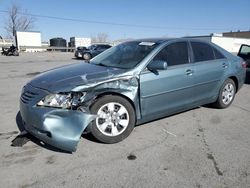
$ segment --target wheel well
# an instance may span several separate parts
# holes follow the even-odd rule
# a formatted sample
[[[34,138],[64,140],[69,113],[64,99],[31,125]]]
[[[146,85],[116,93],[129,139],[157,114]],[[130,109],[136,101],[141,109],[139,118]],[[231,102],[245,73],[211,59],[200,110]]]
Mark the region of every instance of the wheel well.
[[[91,57],[91,53],[89,52],[85,52],[82,54],[89,54]]]
[[[97,96],[95,99],[95,101],[101,97],[108,95],[114,95],[119,96],[127,100],[132,106],[134,110],[135,114],[136,117],[136,111],[135,106],[132,100],[126,96],[118,93],[112,92],[105,92],[107,93],[102,93],[98,95]]]
[[[238,81],[237,77],[233,76],[230,76],[232,77],[228,77],[234,81],[236,88],[236,93],[238,90]]]

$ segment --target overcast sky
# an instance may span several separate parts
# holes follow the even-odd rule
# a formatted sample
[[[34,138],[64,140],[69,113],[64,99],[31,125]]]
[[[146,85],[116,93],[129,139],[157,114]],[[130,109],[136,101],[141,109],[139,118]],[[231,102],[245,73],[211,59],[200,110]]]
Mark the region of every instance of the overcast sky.
[[[14,1],[6,0],[0,0],[0,31],[0,35],[6,36],[4,28],[4,21],[6,17],[6,13],[2,12],[8,10],[12,2],[16,3],[25,10],[26,8],[30,14],[37,15],[33,31],[41,31],[43,41],[56,37],[62,37],[68,40],[71,36],[82,37],[89,37],[98,33],[103,32],[108,34],[110,39],[113,40],[124,38],[167,37],[178,37],[190,35],[207,35],[211,33],[219,33],[234,30],[250,30],[250,18],[249,14],[250,0],[212,0],[208,1],[202,0],[125,0],[71,0],[18,0]],[[48,17],[55,17],[58,19],[52,18]]]

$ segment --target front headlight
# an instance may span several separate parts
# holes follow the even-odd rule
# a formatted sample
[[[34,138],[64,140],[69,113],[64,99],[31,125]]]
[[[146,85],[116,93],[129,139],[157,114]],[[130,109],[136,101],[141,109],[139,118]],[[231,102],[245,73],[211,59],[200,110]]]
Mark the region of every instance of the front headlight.
[[[57,108],[70,108],[71,106],[72,98],[70,93],[68,94],[50,94],[48,95],[36,104],[39,106],[55,107]]]

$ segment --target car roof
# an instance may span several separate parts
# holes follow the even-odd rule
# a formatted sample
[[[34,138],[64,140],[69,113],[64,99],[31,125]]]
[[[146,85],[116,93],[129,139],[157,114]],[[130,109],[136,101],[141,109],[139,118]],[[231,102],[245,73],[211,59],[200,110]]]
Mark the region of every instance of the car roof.
[[[92,46],[112,46],[109,44],[100,44],[102,43],[98,44],[100,43],[96,43],[91,45]]]
[[[142,42],[146,42],[161,43],[166,42],[172,40],[176,38],[143,38],[141,39],[130,40],[128,41]]]
[[[211,44],[212,43],[204,40],[199,39],[195,39],[191,37],[182,37],[180,38],[146,38],[138,39],[130,40],[127,42],[131,41],[140,42],[151,42],[159,44],[166,42],[173,41],[173,40],[176,41],[180,41],[178,40],[182,41],[184,40],[187,41],[194,41],[198,42],[209,43]]]

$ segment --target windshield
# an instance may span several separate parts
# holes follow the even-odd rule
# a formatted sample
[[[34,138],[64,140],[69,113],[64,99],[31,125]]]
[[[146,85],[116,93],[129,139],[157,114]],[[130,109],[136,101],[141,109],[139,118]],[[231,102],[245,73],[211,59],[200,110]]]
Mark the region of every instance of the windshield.
[[[129,69],[133,68],[149,54],[157,45],[158,44],[151,42],[147,42],[133,41],[131,42],[126,42],[119,45],[113,47],[105,51],[91,60],[90,63],[103,66],[121,68],[125,69]]]
[[[93,50],[96,46],[97,45],[92,45],[88,47],[89,50]]]

